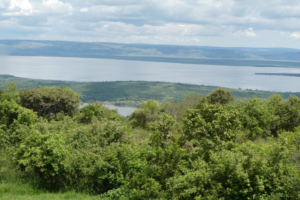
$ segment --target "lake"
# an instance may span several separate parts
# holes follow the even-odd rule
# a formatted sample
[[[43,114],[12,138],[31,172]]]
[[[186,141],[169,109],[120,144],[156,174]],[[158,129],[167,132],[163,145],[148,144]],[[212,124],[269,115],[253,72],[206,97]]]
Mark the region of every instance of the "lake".
[[[128,116],[138,108],[128,107],[123,107],[112,105],[106,104],[102,104],[105,106],[110,109],[117,109],[118,113],[122,116],[126,117]]]
[[[0,74],[8,74],[20,77],[39,79],[64,80],[69,81],[91,81],[95,82],[110,81],[127,81],[131,80],[152,81],[158,81],[195,84],[200,85],[220,86],[230,88],[254,89],[270,91],[291,92],[300,92],[300,77],[273,76],[255,75],[255,73],[300,73],[300,69],[292,68],[262,67],[226,66],[183,64],[165,63],[153,62],[120,60],[81,58],[51,57],[34,57],[8,56],[6,57],[0,57],[1,61]]]
[[[116,109],[118,113],[119,114],[124,117],[127,117],[128,116],[138,108],[130,107],[117,106],[109,104],[102,104],[106,107],[110,109],[114,110]],[[79,108],[83,108],[85,106],[89,105],[89,103],[83,103],[83,105],[80,105]]]

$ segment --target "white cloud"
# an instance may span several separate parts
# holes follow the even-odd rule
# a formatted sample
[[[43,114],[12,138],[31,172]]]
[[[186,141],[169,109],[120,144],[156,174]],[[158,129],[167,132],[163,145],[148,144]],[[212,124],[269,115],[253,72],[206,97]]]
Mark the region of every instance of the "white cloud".
[[[256,37],[256,34],[252,28],[249,28],[243,31],[239,31],[235,33],[234,32],[234,36],[239,36],[252,37]]]
[[[85,7],[83,8],[82,9],[81,7],[80,12],[88,12],[89,10],[89,8]]]
[[[37,12],[42,14],[61,15],[61,14],[66,15],[71,15],[73,10],[73,6],[67,3],[63,3],[62,1],[56,0],[43,0],[41,4],[38,4],[38,8]]]
[[[10,24],[9,28],[1,26],[0,37],[6,33],[9,38],[15,34],[7,34],[15,31],[16,35],[22,35],[31,31],[30,36],[34,39],[42,35],[45,40],[45,36],[55,35],[56,38],[92,41],[104,41],[157,43],[161,42],[169,44],[196,44],[201,41],[201,45],[220,44],[216,38],[221,38],[230,45],[236,42],[235,46],[246,45],[245,37],[252,38],[251,41],[258,41],[256,45],[274,43],[285,46],[289,43],[290,38],[299,39],[300,21],[300,1],[294,0],[266,0],[262,1],[244,0],[142,0],[0,0],[0,21]],[[273,35],[261,34],[269,32]],[[295,42],[291,45],[296,46]]]
[[[43,15],[64,15],[68,15],[72,14],[73,7],[69,4],[58,0],[41,0],[43,1],[34,0],[28,1],[30,0],[10,0],[9,6],[5,8],[4,6],[5,11],[2,14],[2,16],[9,16],[14,17],[21,16],[37,16],[42,14]]]
[[[3,16],[27,16],[32,14],[33,12],[33,8],[31,4],[28,0],[11,0],[10,3],[9,7],[7,8],[7,12],[3,13]]]
[[[291,34],[290,37],[294,39],[300,39],[300,32],[295,32]]]

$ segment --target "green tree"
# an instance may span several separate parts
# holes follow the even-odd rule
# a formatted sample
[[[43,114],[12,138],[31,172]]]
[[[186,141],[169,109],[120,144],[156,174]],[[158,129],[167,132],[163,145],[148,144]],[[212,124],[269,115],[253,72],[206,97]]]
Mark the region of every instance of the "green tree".
[[[211,104],[227,104],[233,101],[233,97],[230,91],[228,91],[222,88],[219,88],[215,90],[207,96],[207,102]]]
[[[6,91],[9,93],[12,93],[17,92],[17,85],[13,82],[9,82],[6,87]]]
[[[204,104],[198,105],[196,109],[190,109],[186,111],[185,117],[183,121],[184,125],[184,133],[187,139],[194,141],[194,146],[200,147],[204,152],[208,152],[210,150],[222,150],[227,142],[235,142],[236,137],[235,130],[240,128],[241,126],[238,116],[239,113],[233,109],[231,109],[220,104],[212,105],[205,103]]]
[[[19,97],[17,89],[17,85],[13,82],[9,82],[6,87],[6,92],[2,90],[0,90],[0,101],[6,101],[4,100],[12,101],[12,100],[19,103],[20,100]]]
[[[93,104],[88,105],[81,109],[80,108],[81,117],[80,121],[84,123],[91,123],[94,117],[99,120],[107,119],[108,120],[121,121],[125,118],[118,114],[116,110],[111,110],[104,106],[99,102],[98,101],[96,102],[91,103]]]
[[[68,88],[63,87],[59,88],[55,87],[43,87],[35,89],[21,89],[19,92],[21,104],[22,106],[33,110],[37,112],[39,116],[48,117],[52,114],[56,115],[60,112],[64,112],[64,114],[69,115],[73,114],[75,110],[79,107],[80,103],[80,94],[78,94],[72,90]]]
[[[276,125],[277,121],[276,116],[275,116],[273,111],[269,109],[268,105],[261,99],[255,97],[254,99],[243,101],[239,101],[236,105],[236,109],[240,111],[239,117],[245,129],[245,130],[249,131],[248,136],[252,139],[254,139],[258,137],[266,137],[271,135],[271,132],[272,128]]]
[[[151,122],[153,122],[166,110],[162,107],[161,107],[160,103],[154,100],[148,100],[147,102],[143,102],[141,106],[141,108],[137,109],[129,116],[129,120],[130,120],[133,127],[149,128],[148,125]]]
[[[32,179],[36,179],[39,185],[45,188],[50,189],[60,189],[65,181],[65,174],[63,162],[66,157],[69,153],[69,150],[65,143],[65,135],[63,134],[50,133],[46,134],[41,134],[39,131],[33,130],[25,140],[21,143],[19,148],[15,150],[14,159],[20,169],[28,176]]]
[[[3,101],[5,102],[0,102],[0,144],[2,141],[2,144],[11,145],[18,144],[24,136],[25,135],[17,131],[18,128],[23,125],[28,127],[34,124],[37,120],[37,115],[31,110],[22,107],[15,102],[13,101]]]

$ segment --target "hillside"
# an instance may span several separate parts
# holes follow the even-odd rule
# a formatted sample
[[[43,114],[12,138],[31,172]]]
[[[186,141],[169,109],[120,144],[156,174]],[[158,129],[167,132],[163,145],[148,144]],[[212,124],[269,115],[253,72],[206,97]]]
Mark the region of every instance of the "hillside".
[[[25,88],[37,88],[39,85],[44,86],[58,86],[65,85],[82,95],[81,99],[83,102],[98,101],[109,101],[115,103],[118,105],[129,105],[138,106],[141,102],[149,99],[153,99],[161,102],[169,100],[173,100],[174,102],[178,102],[184,98],[188,93],[207,95],[218,87],[210,86],[175,83],[157,82],[135,81],[127,81],[105,82],[79,82],[63,81],[43,80],[20,78],[9,75],[0,75],[0,88],[4,90],[8,82],[14,82],[18,85],[18,89]],[[233,96],[240,99],[245,98],[252,98],[255,96],[262,98],[267,98],[273,94],[272,92],[266,91],[251,90],[227,89],[231,91]],[[288,99],[292,95],[300,97],[300,93],[291,93],[288,92],[284,93],[280,93],[284,99]]]
[[[282,48],[249,48],[217,47],[195,46],[156,45],[144,44],[128,44],[106,43],[69,42],[65,41],[41,41],[19,40],[0,40],[0,55],[36,56],[79,57],[116,59],[149,61],[178,63],[199,64],[225,65],[238,66],[278,67],[300,67],[300,49]]]

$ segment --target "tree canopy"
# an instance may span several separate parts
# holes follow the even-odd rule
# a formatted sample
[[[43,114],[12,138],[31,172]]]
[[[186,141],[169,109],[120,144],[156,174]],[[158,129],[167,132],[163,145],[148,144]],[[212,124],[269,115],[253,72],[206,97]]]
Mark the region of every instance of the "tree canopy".
[[[214,90],[214,91],[207,95],[207,101],[212,104],[227,104],[233,101],[233,97],[230,91],[226,90],[222,88],[218,88]]]
[[[31,109],[37,112],[39,116],[49,116],[52,114],[56,115],[60,112],[70,115],[79,107],[80,103],[80,94],[78,94],[74,91],[63,86],[61,88],[55,87],[40,87],[36,89],[21,89],[19,92],[20,100],[20,104],[24,107]]]

